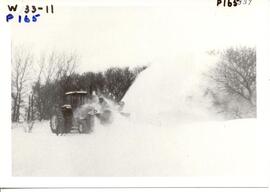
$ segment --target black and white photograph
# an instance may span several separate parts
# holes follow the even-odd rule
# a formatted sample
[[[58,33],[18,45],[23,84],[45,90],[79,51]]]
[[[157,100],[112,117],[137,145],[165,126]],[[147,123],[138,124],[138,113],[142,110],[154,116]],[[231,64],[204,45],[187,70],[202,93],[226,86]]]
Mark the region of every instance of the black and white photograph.
[[[27,6],[27,2],[18,5],[17,12],[7,15],[6,19],[11,25],[11,99],[10,105],[11,131],[12,176],[19,177],[160,177],[211,176],[253,176],[256,172],[257,61],[256,7],[260,5],[257,1],[233,1],[229,5],[225,0],[217,1],[186,1],[176,5],[112,6],[65,5],[50,3],[42,6]]]

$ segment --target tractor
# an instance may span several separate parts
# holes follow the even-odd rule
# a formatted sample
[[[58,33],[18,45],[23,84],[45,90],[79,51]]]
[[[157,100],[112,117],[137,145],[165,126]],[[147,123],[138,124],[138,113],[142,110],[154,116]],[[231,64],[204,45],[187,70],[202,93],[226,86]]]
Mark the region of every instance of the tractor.
[[[105,108],[106,101],[101,97],[95,101],[89,97],[89,94],[85,91],[73,91],[65,93],[65,104],[60,107],[55,106],[53,110],[53,114],[50,119],[50,125],[51,131],[57,135],[61,135],[75,131],[79,133],[88,133],[92,132],[95,122],[95,116],[99,119],[101,123],[110,123],[112,114],[111,110],[107,107]]]

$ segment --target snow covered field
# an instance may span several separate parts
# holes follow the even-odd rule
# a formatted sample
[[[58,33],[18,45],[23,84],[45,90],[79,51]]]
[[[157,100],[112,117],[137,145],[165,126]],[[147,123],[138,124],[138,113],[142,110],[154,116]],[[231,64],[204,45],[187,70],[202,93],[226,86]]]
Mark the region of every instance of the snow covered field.
[[[50,132],[49,123],[46,121],[34,124],[33,133],[25,133],[21,125],[13,124],[12,135],[13,161],[13,175],[16,176],[190,176],[201,175],[205,176],[212,175],[249,175],[253,174],[255,167],[255,126],[256,120],[251,119],[220,122],[212,122],[181,124],[175,124],[168,127],[164,127],[151,124],[140,124],[127,120],[122,117],[117,117],[115,123],[109,126],[105,126],[97,125],[93,133],[85,135],[75,133],[62,136],[56,136]]]

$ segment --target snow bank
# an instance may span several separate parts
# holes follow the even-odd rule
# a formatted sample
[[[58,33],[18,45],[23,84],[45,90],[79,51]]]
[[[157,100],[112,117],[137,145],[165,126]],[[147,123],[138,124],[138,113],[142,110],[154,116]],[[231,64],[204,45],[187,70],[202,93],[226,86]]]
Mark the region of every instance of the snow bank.
[[[169,127],[157,126],[146,124],[135,123],[128,119],[124,119],[120,116],[116,116],[113,124],[108,126],[96,125],[94,132],[90,134],[83,135],[76,133],[59,136],[54,135],[50,131],[48,122],[35,123],[32,133],[24,133],[22,126],[16,126],[12,129],[13,165],[13,175],[16,176],[192,176],[201,175],[205,176],[210,175],[251,175],[254,173],[255,157],[255,120],[237,120],[225,122],[212,122],[181,124]]]

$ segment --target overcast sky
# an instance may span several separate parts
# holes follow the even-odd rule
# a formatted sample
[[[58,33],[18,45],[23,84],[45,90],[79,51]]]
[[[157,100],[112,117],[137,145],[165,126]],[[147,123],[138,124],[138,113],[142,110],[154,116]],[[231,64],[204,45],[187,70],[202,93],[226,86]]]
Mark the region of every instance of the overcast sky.
[[[112,7],[70,6],[59,6],[55,5],[55,15],[42,15],[37,23],[30,25],[14,25],[12,33],[13,44],[26,46],[33,50],[37,55],[44,51],[49,51],[53,50],[69,52],[74,51],[80,55],[80,71],[101,70],[111,66],[130,66],[143,65],[162,61],[171,60],[184,52],[196,52],[218,48],[224,48],[230,46],[248,45],[255,46],[256,42],[256,6],[255,1],[253,6],[245,6],[234,8],[217,8],[214,1],[205,1],[204,6],[195,6],[180,4],[182,6],[142,6],[120,7],[116,6]]]

